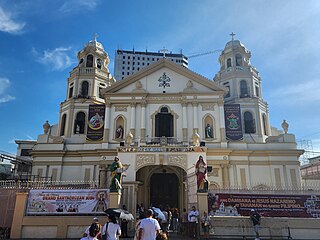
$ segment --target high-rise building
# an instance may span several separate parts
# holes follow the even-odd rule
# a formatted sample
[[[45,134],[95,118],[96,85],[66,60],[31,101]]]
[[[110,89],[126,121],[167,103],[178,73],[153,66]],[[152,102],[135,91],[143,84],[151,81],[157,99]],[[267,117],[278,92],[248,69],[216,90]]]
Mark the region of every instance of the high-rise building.
[[[166,58],[175,63],[188,68],[188,58],[181,53],[164,53],[168,50],[164,50],[157,52],[152,52],[144,51],[146,52],[137,51],[117,50],[115,54],[114,71],[114,76],[116,80],[121,80],[149,65],[165,57]]]

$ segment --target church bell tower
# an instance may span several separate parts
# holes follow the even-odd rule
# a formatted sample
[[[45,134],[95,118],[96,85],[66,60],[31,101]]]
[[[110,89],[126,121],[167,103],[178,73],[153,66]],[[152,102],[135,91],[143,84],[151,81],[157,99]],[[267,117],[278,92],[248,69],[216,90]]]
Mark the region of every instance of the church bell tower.
[[[214,79],[218,84],[225,87],[229,90],[225,97],[225,104],[240,104],[244,142],[265,142],[265,140],[270,134],[270,129],[268,105],[262,98],[261,79],[257,70],[250,64],[251,53],[240,41],[233,38],[235,34],[231,33],[232,40],[227,43],[219,58],[220,68]]]
[[[73,68],[67,81],[67,89],[66,100],[60,104],[60,114],[58,127],[59,135],[65,138],[75,137],[79,139],[80,142],[85,139],[88,117],[89,104],[104,104],[105,102],[103,97],[101,94],[101,90],[111,85],[115,80],[109,72],[108,65],[110,61],[108,55],[103,46],[100,42],[98,42],[95,35],[94,40],[89,41],[81,51],[79,51],[77,56],[78,60],[78,65]]]

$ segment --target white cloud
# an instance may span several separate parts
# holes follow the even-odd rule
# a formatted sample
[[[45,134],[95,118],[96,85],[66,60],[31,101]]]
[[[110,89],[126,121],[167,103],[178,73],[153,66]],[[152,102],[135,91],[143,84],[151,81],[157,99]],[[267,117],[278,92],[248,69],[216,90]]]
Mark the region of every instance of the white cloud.
[[[66,13],[83,11],[94,10],[97,6],[99,4],[99,0],[89,0],[91,1],[85,0],[71,0],[64,2],[64,3],[59,9],[60,12],[62,13]]]
[[[35,48],[32,49],[33,54],[37,57],[37,61],[40,63],[50,67],[53,70],[63,70],[68,67],[75,63],[75,59],[74,61],[69,55],[71,54],[73,56],[74,54],[73,52],[71,53],[71,47],[59,47],[53,50],[46,50],[42,53],[44,54],[39,54]]]
[[[10,83],[9,79],[5,78],[0,78],[0,103],[4,103],[15,99],[16,98],[6,93],[7,89],[10,87]]]
[[[271,98],[271,102],[276,102],[277,104],[289,106],[292,105],[300,105],[300,104],[304,105],[311,104],[320,100],[320,96],[319,92],[320,86],[320,79],[314,79],[316,80],[307,81],[297,84],[293,84],[287,87],[288,86],[281,86],[281,88],[278,88],[274,90],[274,91],[270,93]]]
[[[4,10],[0,5],[0,31],[7,32],[12,34],[16,34],[21,33],[23,29],[26,24],[23,22],[19,22],[12,19],[12,13],[11,13],[8,11],[4,11]]]

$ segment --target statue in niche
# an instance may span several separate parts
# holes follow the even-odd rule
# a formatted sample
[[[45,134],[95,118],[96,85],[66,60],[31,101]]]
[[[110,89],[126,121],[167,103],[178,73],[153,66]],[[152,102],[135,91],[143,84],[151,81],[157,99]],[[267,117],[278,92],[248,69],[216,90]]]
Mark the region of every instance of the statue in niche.
[[[123,139],[123,129],[122,124],[121,126],[120,124],[116,130],[116,138],[121,139]]]
[[[289,124],[285,121],[287,120],[283,120],[283,121],[281,125],[283,129],[285,134],[289,133],[288,132],[288,130]]]
[[[208,122],[207,125],[205,127],[205,138],[213,138],[212,128],[210,124]]]

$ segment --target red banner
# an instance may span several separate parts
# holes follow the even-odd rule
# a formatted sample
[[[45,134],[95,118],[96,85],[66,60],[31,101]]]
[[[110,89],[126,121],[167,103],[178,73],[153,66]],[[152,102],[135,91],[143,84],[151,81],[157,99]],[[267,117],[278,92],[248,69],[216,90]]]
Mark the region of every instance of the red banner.
[[[230,194],[220,193],[214,194],[210,193],[208,198],[209,210],[216,215],[225,216],[246,216],[250,215],[250,209],[256,209],[262,216],[271,217],[286,217],[309,218],[320,218],[320,195],[276,195],[244,194]]]

